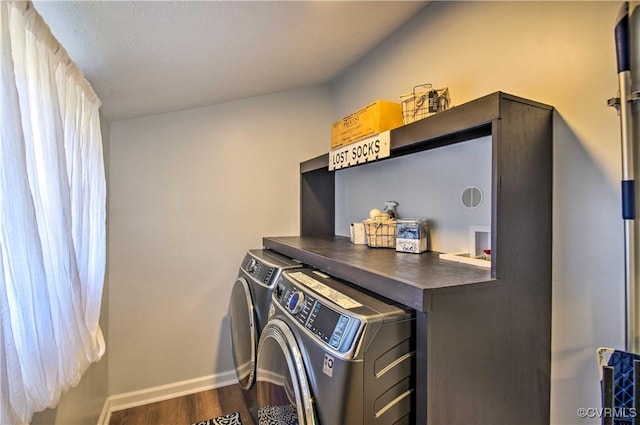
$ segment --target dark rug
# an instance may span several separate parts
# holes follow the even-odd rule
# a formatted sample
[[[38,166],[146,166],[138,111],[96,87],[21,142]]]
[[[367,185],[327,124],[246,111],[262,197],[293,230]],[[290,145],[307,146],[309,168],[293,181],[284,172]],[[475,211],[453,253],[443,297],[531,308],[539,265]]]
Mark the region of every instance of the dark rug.
[[[230,414],[198,422],[191,425],[242,425],[239,412],[235,412]]]
[[[291,404],[279,406],[274,405],[263,406],[259,407],[258,412],[259,424],[272,425],[298,425],[298,416],[296,406]]]

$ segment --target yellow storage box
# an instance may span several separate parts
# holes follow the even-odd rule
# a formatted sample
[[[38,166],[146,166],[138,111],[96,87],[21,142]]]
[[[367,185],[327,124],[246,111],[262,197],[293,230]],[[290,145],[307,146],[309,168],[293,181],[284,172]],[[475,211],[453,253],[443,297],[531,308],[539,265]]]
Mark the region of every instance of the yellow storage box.
[[[331,132],[331,149],[335,149],[358,141],[374,135],[403,125],[403,121],[402,108],[401,104],[382,100],[377,100],[372,103],[364,107],[333,124]]]

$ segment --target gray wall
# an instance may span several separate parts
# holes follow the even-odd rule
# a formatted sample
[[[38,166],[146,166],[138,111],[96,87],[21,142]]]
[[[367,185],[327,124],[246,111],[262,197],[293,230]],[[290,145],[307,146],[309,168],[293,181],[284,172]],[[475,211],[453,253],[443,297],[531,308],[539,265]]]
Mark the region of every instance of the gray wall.
[[[454,105],[497,91],[502,91],[553,105],[557,110],[554,122],[553,292],[551,424],[600,423],[598,418],[584,419],[577,416],[577,408],[601,407],[598,372],[595,353],[598,346],[623,347],[623,245],[619,190],[620,170],[619,123],[615,110],[606,106],[607,99],[616,95],[617,85],[613,39],[613,26],[621,3],[617,2],[432,2],[399,31],[394,34],[337,80],[333,87],[334,118],[339,118],[377,98],[393,100],[416,84],[430,82],[436,87],[449,87]]]
[[[329,89],[319,86],[201,108],[117,122],[111,125],[110,214],[110,255],[109,392],[113,395],[231,371],[233,367],[227,317],[229,295],[241,260],[248,249],[261,248],[264,235],[289,235],[298,233],[299,162],[322,153],[328,144],[330,114]]]
[[[398,215],[402,218],[427,218],[430,229],[430,250],[442,252],[469,252],[469,236],[470,226],[491,226],[491,139],[486,137],[466,142],[416,154],[336,171],[336,234],[348,236],[350,223],[368,218],[369,210],[373,208],[384,209],[384,202],[391,200],[398,202]],[[481,189],[484,195],[483,202],[476,208],[471,209],[464,206],[461,199],[462,192],[471,185]]]

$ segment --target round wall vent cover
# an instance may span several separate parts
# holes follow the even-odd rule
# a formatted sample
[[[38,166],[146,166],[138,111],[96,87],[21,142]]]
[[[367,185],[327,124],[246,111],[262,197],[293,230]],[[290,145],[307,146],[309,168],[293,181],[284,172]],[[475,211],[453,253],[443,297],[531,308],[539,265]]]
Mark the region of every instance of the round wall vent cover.
[[[466,207],[471,209],[476,208],[482,203],[483,199],[483,192],[479,187],[475,186],[470,186],[465,189],[462,193],[461,198],[462,202]]]

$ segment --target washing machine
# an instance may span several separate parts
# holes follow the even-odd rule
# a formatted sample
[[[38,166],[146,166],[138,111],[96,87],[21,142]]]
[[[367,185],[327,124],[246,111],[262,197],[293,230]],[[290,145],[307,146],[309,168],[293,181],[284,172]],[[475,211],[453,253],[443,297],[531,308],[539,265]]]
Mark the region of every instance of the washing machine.
[[[415,315],[410,311],[356,289],[352,286],[313,269],[305,268],[284,271],[278,279],[272,298],[269,322],[262,332],[258,349],[256,378],[257,396],[257,424],[344,425],[394,425],[415,423],[415,383],[413,378],[415,367]]]
[[[272,251],[264,249],[256,249],[247,252],[240,266],[239,272],[232,289],[229,308],[229,318],[231,331],[233,360],[237,377],[244,394],[245,400],[250,411],[255,409],[255,369],[257,349],[260,334],[267,322],[272,290],[282,271],[302,267],[300,263],[292,259]]]

